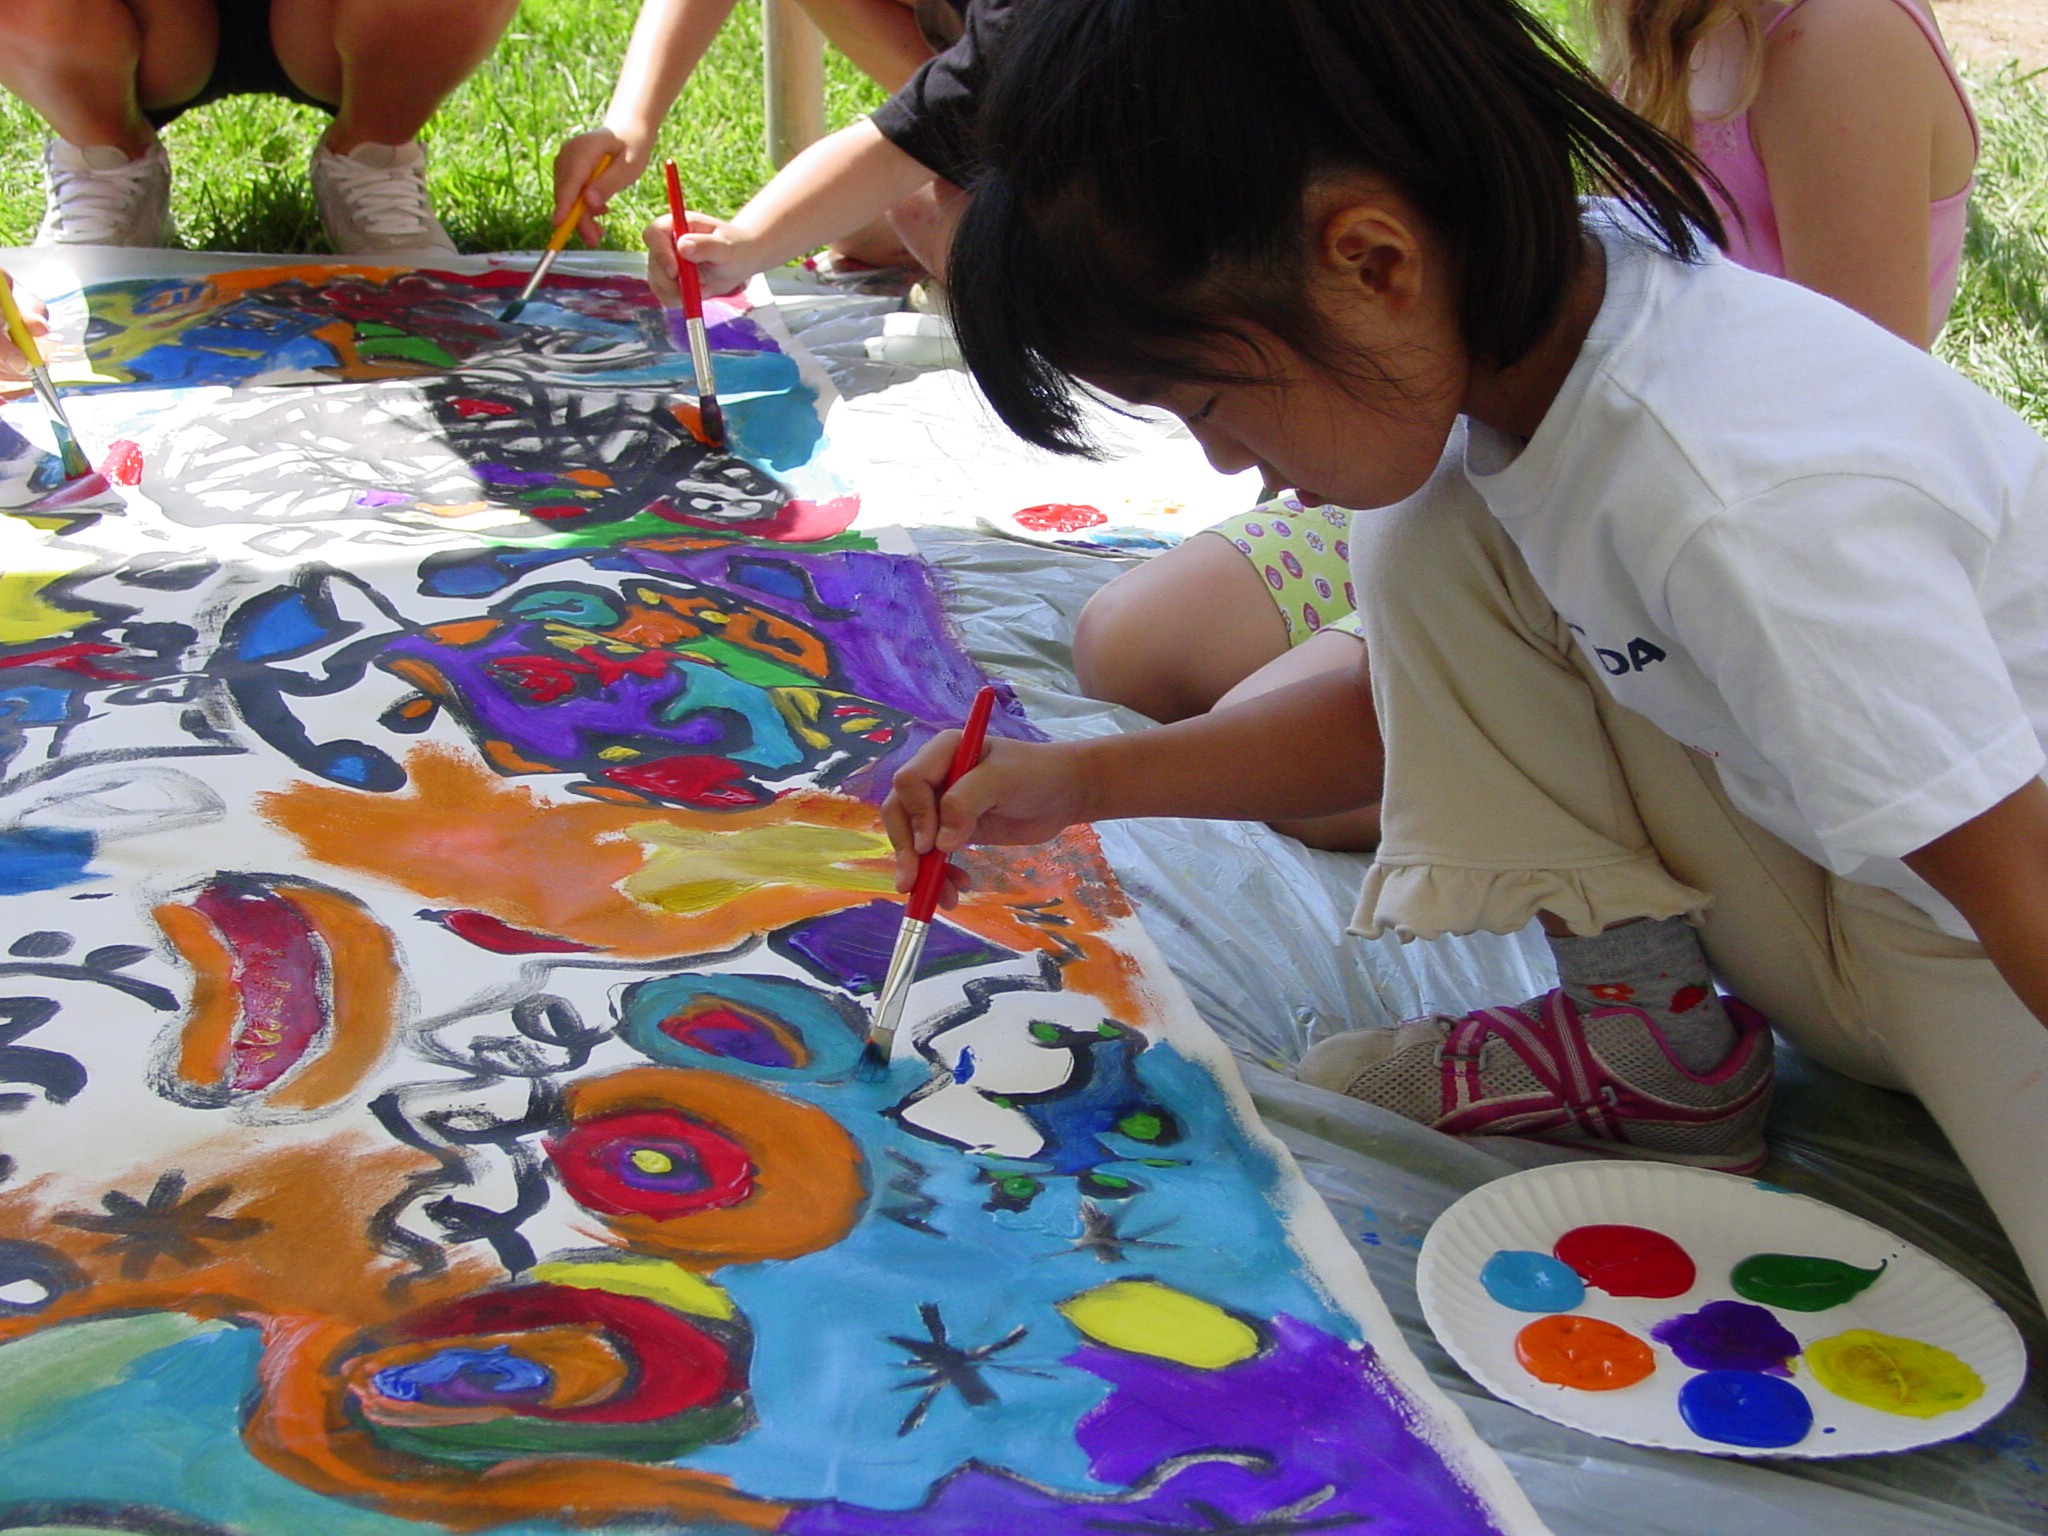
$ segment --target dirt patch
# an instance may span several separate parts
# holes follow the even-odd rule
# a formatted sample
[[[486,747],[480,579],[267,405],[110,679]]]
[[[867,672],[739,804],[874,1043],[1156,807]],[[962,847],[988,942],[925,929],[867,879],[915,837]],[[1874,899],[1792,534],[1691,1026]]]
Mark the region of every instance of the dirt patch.
[[[1933,0],[1933,8],[1942,31],[1954,54],[1979,67],[1994,68],[2016,58],[2023,70],[2048,69],[2048,5],[2041,0]]]

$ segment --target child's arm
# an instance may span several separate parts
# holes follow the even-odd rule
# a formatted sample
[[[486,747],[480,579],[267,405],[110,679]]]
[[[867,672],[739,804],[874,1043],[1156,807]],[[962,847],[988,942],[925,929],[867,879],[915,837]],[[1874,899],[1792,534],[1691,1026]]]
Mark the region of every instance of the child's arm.
[[[1967,919],[1999,973],[2040,1021],[2048,1026],[2048,785],[2037,779],[1992,808],[1905,857],[1904,863],[1952,903]]]
[[[1922,348],[1931,343],[1928,209],[1936,192],[1930,176],[1940,122],[1959,111],[1955,90],[1918,26],[1894,5],[1863,0],[1807,0],[1770,38],[1764,85],[1749,118],[1767,169],[1788,278],[1837,300]]]
[[[566,140],[556,154],[553,171],[555,201],[553,221],[559,223],[583,192],[586,208],[578,229],[587,243],[595,245],[603,234],[597,220],[606,212],[611,197],[636,181],[645,170],[659,127],[688,79],[735,8],[738,0],[643,0],[610,102],[599,127]],[[606,152],[616,157],[603,174],[592,178],[598,162]]]
[[[729,221],[690,214],[692,233],[683,240],[683,257],[697,263],[705,292],[728,293],[753,276],[866,225],[933,178],[933,172],[882,136],[865,118],[813,144],[796,156]],[[648,227],[645,237],[650,254],[650,281],[665,305],[678,304],[675,251],[670,219],[664,215]]]
[[[1254,821],[1313,817],[1356,808],[1378,799],[1382,755],[1364,663],[1357,670],[1327,673],[1227,708],[1161,728],[1076,742],[1041,744],[991,738],[986,757],[939,801],[936,790],[947,772],[957,733],[940,735],[897,773],[881,814],[897,851],[899,889],[909,889],[919,855],[935,846],[950,853],[974,841],[1011,844],[1041,842],[1075,823],[1142,816],[1176,816]]]

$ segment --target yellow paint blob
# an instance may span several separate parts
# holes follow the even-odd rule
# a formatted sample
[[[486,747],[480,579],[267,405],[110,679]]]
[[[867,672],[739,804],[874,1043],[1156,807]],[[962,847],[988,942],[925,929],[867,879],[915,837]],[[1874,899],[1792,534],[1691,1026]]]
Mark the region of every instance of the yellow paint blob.
[[[691,827],[668,822],[650,822],[627,830],[646,847],[646,865],[623,883],[624,892],[636,900],[684,917],[708,913],[743,895],[767,887],[791,885],[878,894],[893,891],[892,847],[884,834],[847,828],[799,824],[753,826],[728,830],[719,826]]]
[[[1219,1369],[1252,1357],[1259,1349],[1259,1337],[1250,1326],[1211,1303],[1153,1281],[1117,1281],[1080,1294],[1058,1304],[1058,1309],[1084,1336],[1110,1347],[1203,1369]]]
[[[635,1169],[644,1174],[659,1176],[673,1172],[675,1165],[673,1158],[655,1149],[641,1148],[633,1151],[629,1159]]]
[[[1854,1329],[1808,1344],[1803,1355],[1816,1380],[1829,1391],[1853,1403],[1898,1415],[1929,1419],[1970,1405],[1984,1394],[1982,1378],[1964,1361],[1947,1351],[1921,1341],[1862,1329]]]
[[[539,1264],[529,1272],[534,1279],[547,1283],[633,1296],[655,1301],[680,1312],[723,1320],[734,1318],[736,1309],[727,1292],[697,1275],[665,1260],[623,1259],[614,1261],[561,1261]]]
[[[96,617],[89,611],[75,611],[54,606],[42,596],[44,589],[64,573],[54,572],[14,572],[0,576],[0,642],[17,643],[47,638],[67,633]]]

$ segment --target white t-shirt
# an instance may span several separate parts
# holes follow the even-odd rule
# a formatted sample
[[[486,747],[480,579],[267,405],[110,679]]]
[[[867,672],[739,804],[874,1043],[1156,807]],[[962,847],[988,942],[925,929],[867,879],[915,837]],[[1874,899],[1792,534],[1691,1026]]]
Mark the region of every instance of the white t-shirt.
[[[1596,205],[1589,221],[1607,251],[1606,297],[1582,352],[1552,407],[1526,446],[1474,422],[1468,437],[1466,473],[1621,702],[1715,762],[1729,797],[1749,816],[1839,876],[1896,891],[1957,937],[1971,936],[1960,914],[1899,861],[2040,776],[2048,732],[2048,446],[2021,418],[1947,367],[1830,299],[1716,258],[1688,267],[1641,243]]]

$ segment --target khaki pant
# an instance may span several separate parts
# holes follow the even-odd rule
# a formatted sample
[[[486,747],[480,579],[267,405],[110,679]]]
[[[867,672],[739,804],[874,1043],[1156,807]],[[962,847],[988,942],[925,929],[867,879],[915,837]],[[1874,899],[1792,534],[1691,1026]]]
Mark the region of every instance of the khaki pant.
[[[1500,527],[1465,480],[1454,450],[1426,489],[1399,507],[1354,517],[1351,546],[1374,697],[1387,752],[1382,841],[1354,922],[1368,936],[1389,928],[1406,936],[1517,931],[1544,909],[1586,934],[1623,919],[1696,914],[1711,967],[1727,988],[1764,1012],[1802,1051],[1861,1080],[1918,1095],[1942,1127],[2008,1232],[2040,1297],[2048,1291],[2048,1035],[1974,944],[1948,936],[1895,894],[1837,879],[1733,808],[1711,764],[1614,700]]]

